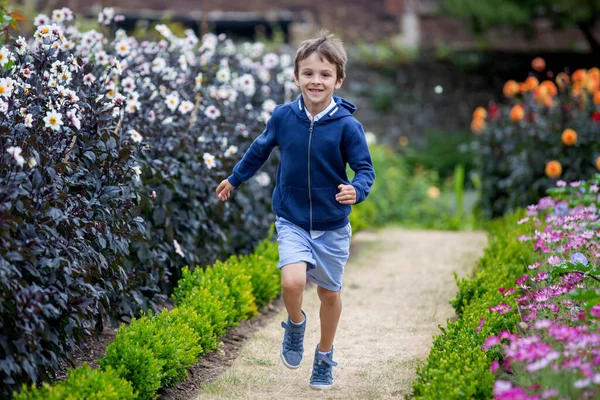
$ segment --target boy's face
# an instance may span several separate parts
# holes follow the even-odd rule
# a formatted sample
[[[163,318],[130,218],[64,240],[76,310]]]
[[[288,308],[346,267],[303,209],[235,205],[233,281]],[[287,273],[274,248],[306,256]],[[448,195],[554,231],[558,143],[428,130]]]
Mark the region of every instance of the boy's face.
[[[337,79],[337,70],[336,65],[330,62],[325,58],[320,56],[317,52],[314,52],[305,59],[299,62],[298,74],[295,78],[296,85],[300,88],[305,105],[311,113],[323,111],[329,105],[334,91],[340,88],[343,82],[344,78]]]

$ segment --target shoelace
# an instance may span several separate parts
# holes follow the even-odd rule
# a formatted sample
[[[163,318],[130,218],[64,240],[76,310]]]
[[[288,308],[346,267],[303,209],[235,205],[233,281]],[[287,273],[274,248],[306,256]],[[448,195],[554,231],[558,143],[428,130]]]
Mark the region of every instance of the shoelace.
[[[339,364],[326,356],[319,353],[317,353],[316,357],[316,361],[313,367],[313,377],[315,381],[321,381],[326,382],[331,373],[331,368]]]
[[[301,351],[301,342],[303,338],[303,329],[301,328],[293,327],[285,322],[282,322],[282,326],[286,331],[288,335],[288,340],[285,341],[285,350],[297,351]]]

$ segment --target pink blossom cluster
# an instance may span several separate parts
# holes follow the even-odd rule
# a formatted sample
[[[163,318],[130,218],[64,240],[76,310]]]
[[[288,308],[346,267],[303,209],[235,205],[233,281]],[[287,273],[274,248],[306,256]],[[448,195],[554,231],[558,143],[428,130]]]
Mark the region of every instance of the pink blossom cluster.
[[[600,250],[600,229],[598,209],[600,199],[597,195],[600,174],[590,182],[577,181],[568,185],[564,182],[559,182],[556,189],[550,190],[551,196],[542,198],[537,204],[527,207],[527,216],[517,223],[531,227],[531,234],[519,236],[519,241],[532,242],[532,250],[539,255],[539,260],[527,266],[528,274],[516,279],[514,288],[498,288],[505,297],[514,293],[520,315],[522,320],[516,332],[503,331],[486,339],[482,350],[500,347],[504,359],[492,363],[489,371],[497,376],[493,391],[494,398],[499,400],[584,399],[600,399],[600,304],[585,308],[587,301],[600,301],[600,290],[589,291],[598,286]],[[502,314],[511,311],[511,307],[502,303],[489,308],[490,312]],[[585,300],[574,298],[573,293],[589,293]]]

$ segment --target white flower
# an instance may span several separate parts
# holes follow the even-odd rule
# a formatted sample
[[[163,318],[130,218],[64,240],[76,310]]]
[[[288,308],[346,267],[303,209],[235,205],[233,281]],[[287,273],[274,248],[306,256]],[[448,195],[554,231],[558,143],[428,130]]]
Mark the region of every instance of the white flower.
[[[130,47],[126,40],[122,40],[115,44],[115,49],[118,55],[125,57],[130,54]]]
[[[162,24],[158,24],[155,28],[161,35],[168,39],[172,37],[173,35],[171,31],[166,25]]]
[[[103,23],[106,25],[110,25],[111,22],[114,16],[114,8],[104,8],[102,12],[98,14],[98,21],[99,23]]]
[[[9,78],[0,78],[0,96],[3,96],[7,98],[11,96],[13,88],[13,80]]]
[[[71,82],[72,78],[72,76],[70,72],[65,70],[65,71],[61,73],[58,77],[58,79],[62,82],[60,83],[68,84]]]
[[[176,93],[172,93],[166,97],[165,103],[166,103],[168,108],[172,111],[175,111],[179,105],[180,99],[179,101],[179,97]]]
[[[204,135],[202,135],[198,137],[197,140],[200,143],[202,143],[206,141],[206,139]]]
[[[166,62],[164,58],[158,57],[152,61],[152,71],[156,73],[160,73],[165,67],[166,66]]]
[[[141,104],[138,100],[134,100],[132,99],[127,102],[126,108],[126,112],[129,113],[133,113],[139,110],[141,106]]]
[[[79,119],[77,118],[75,109],[72,109],[67,112],[67,116],[75,128],[78,130],[81,128],[81,124]]]
[[[269,113],[272,113],[275,109],[277,105],[275,101],[271,99],[266,99],[262,106],[263,110]]]
[[[291,56],[288,54],[282,54],[280,57],[280,64],[282,68],[286,68],[290,66],[292,62]]]
[[[167,125],[173,122],[173,118],[172,117],[168,117],[163,120],[162,125]]]
[[[229,82],[230,78],[230,72],[229,68],[222,68],[217,72],[216,77],[219,82],[224,83]]]
[[[279,57],[274,53],[267,53],[263,58],[263,65],[268,69],[272,69],[278,66],[279,62]]]
[[[25,127],[30,128],[32,127],[33,118],[31,113],[29,113],[25,115],[25,119],[24,121]]]
[[[377,139],[376,135],[372,132],[366,132],[365,134],[365,138],[368,145],[373,145],[377,143]]]
[[[175,240],[173,242],[174,248],[176,253],[182,257],[186,257],[185,256],[183,252],[182,248],[178,242],[179,241]]]
[[[12,146],[7,149],[7,151],[15,160],[20,167],[22,167],[25,161],[23,157],[21,156],[22,150],[20,147],[14,147]]]
[[[204,74],[200,73],[195,77],[196,87],[195,85],[196,90],[199,90],[201,88],[203,81],[203,75]]]
[[[190,101],[183,101],[179,107],[179,111],[181,114],[185,114],[191,111],[194,107],[194,103],[193,103]]]
[[[207,107],[205,111],[205,115],[209,118],[213,120],[217,119],[221,114],[220,110],[214,106],[212,105],[208,107]]]
[[[231,156],[237,153],[239,147],[232,145],[224,152],[225,156]]]
[[[53,11],[52,15],[52,19],[54,23],[60,23],[64,21],[65,19],[65,14],[64,14],[62,9],[57,9]]]
[[[27,43],[25,38],[21,36],[19,36],[19,37],[15,42],[15,46],[16,50],[19,55],[23,55],[27,50]]]
[[[134,91],[136,87],[135,80],[131,77],[127,77],[122,80],[122,85],[124,92],[129,93]]]
[[[10,61],[11,55],[10,51],[5,46],[1,46],[3,47],[0,47],[0,67],[3,67]]]
[[[188,64],[184,55],[180,55],[179,59],[178,60],[180,66],[183,71],[187,71]]]
[[[30,157],[30,159],[28,161],[28,165],[30,168],[34,168],[37,164],[36,160],[32,157]]]
[[[143,136],[138,132],[134,129],[130,129],[128,132],[130,134],[131,138],[134,143],[139,143],[143,140]]]
[[[46,25],[50,23],[50,19],[47,15],[43,14],[39,14],[34,20],[34,25],[37,26]]]
[[[133,170],[134,174],[134,179],[137,181],[139,181],[142,173],[141,167],[138,165],[136,165],[131,168]]]
[[[109,58],[106,52],[102,51],[99,52],[95,54],[96,60],[96,62],[100,65],[105,66],[103,65],[108,65],[109,61]]]
[[[269,175],[265,172],[261,172],[255,176],[255,179],[257,182],[261,187],[265,187],[269,185],[271,181],[271,179]]]
[[[46,117],[44,118],[45,126],[50,128],[56,131],[60,130],[61,126],[62,124],[63,126],[62,116],[61,114],[57,112],[53,110],[51,111],[46,112]]]
[[[203,156],[204,161],[206,166],[208,169],[213,169],[211,168],[216,167],[215,157],[212,155],[208,153],[204,153]]]
[[[91,86],[92,84],[96,79],[94,75],[90,73],[86,75],[85,75],[83,79],[86,86]]]

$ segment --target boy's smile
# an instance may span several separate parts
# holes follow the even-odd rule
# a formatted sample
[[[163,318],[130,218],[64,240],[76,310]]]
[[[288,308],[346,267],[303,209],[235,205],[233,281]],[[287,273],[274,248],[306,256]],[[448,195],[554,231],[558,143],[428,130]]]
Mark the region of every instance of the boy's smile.
[[[339,89],[343,82],[343,78],[337,79],[337,70],[336,65],[330,62],[315,51],[305,59],[300,61],[298,71],[299,76],[295,77],[295,83],[301,90],[305,106],[313,116],[324,110],[330,104],[334,90]]]

